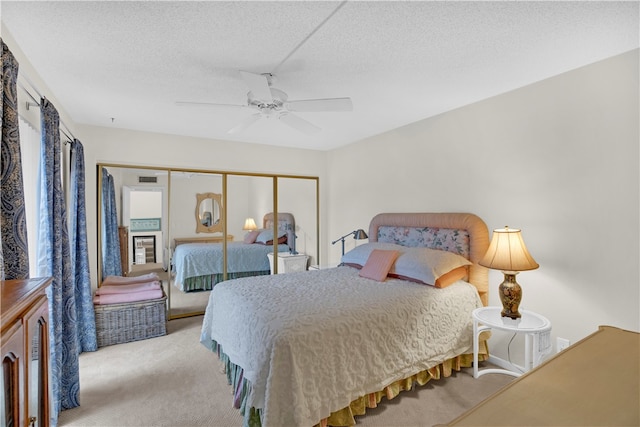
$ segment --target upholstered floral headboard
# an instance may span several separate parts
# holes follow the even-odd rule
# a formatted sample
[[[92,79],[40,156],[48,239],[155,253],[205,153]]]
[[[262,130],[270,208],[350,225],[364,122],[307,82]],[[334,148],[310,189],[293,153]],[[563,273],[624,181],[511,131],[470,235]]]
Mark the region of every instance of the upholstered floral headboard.
[[[474,214],[466,213],[384,213],[376,215],[371,221],[369,228],[369,242],[383,242],[400,244],[406,246],[425,247],[453,252],[462,255],[473,263],[469,268],[469,274],[468,281],[477,288],[481,299],[484,305],[488,305],[488,269],[479,265],[478,261],[483,257],[489,246],[489,235],[487,227],[483,220]]]
[[[277,229],[283,231],[287,232],[287,244],[292,252],[296,252],[295,218],[292,213],[285,213],[279,212],[278,214]],[[268,229],[272,229],[274,216],[273,212],[264,215],[263,220],[263,228]]]

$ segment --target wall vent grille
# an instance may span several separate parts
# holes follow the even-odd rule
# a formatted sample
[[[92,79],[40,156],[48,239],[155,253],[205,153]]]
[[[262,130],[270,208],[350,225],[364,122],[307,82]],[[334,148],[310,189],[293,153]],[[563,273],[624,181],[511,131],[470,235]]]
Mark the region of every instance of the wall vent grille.
[[[153,176],[139,176],[139,183],[157,183],[157,177]]]

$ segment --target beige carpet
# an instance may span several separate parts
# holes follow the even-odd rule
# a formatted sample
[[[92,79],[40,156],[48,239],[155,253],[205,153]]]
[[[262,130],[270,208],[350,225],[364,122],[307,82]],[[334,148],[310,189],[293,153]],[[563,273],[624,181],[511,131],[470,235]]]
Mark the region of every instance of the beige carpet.
[[[59,426],[202,426],[221,427],[242,426],[242,419],[238,411],[232,407],[232,393],[217,357],[198,342],[202,316],[168,321],[168,335],[141,341],[104,347],[95,352],[83,353],[80,357],[80,407],[60,412]],[[378,408],[369,410],[366,415],[357,419],[358,425],[384,427],[430,426],[441,423],[446,423],[511,381],[512,376],[489,374],[474,380],[470,369],[466,369],[444,380],[434,381],[411,392],[405,392],[391,401],[383,400]]]
[[[204,313],[210,295],[210,291],[187,292],[183,292],[173,285],[168,285],[165,281],[164,283],[165,289],[169,289],[169,305],[171,318],[180,317],[188,314],[192,314]]]

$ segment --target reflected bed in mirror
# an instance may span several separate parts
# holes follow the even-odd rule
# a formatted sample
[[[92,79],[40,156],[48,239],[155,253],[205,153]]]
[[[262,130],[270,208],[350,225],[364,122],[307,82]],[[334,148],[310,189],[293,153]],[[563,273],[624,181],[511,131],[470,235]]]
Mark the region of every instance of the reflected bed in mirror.
[[[198,242],[195,237],[187,239],[175,239],[175,246],[173,260],[174,285],[183,292],[210,290],[217,283],[224,280],[223,248],[222,243],[208,243]],[[270,274],[270,266],[267,254],[273,252],[273,214],[269,213],[263,219],[263,228],[249,233],[242,242],[227,242],[227,279]],[[278,252],[290,252],[295,250],[295,220],[293,215],[289,213],[278,213],[278,225],[277,242]]]

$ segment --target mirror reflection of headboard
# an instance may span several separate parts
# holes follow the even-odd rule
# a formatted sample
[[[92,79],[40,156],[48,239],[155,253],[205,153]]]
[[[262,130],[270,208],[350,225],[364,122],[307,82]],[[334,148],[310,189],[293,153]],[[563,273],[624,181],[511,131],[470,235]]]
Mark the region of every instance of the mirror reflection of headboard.
[[[223,232],[223,223],[222,218],[223,214],[222,199],[221,194],[215,193],[197,193],[196,196],[197,200],[195,212],[196,226],[196,233],[208,233]]]
[[[278,212],[278,221],[277,229],[287,232],[287,243],[292,253],[297,253],[296,248],[296,237],[295,230],[296,228],[294,215],[290,213],[286,213]],[[273,229],[273,221],[274,215],[272,212],[264,215],[263,220],[263,229]]]

